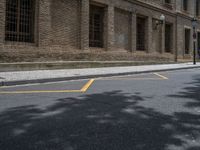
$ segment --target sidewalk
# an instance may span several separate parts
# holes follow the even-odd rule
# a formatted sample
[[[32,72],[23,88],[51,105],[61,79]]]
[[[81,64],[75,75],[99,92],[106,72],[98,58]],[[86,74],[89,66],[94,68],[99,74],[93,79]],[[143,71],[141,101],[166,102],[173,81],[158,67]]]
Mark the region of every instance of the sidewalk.
[[[183,63],[179,64],[175,64],[155,65],[135,66],[123,67],[115,67],[97,68],[77,69],[73,69],[53,70],[47,70],[31,71],[11,72],[0,72],[0,86],[18,85],[21,84],[38,83],[51,82],[69,80],[82,79],[100,77],[106,77],[111,76],[124,75],[142,73],[152,72],[165,71],[174,70],[185,69],[200,68],[200,63],[197,63],[197,65],[193,65],[192,63]]]

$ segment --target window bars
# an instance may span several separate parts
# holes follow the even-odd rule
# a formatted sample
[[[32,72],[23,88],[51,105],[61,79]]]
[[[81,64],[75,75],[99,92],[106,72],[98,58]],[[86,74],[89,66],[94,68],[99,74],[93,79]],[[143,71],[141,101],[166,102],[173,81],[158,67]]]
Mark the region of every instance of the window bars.
[[[6,0],[6,21],[5,40],[8,41],[23,42],[27,42],[31,43],[34,42],[34,0]]]
[[[145,18],[139,17],[137,17],[137,50],[141,51],[145,51],[145,30],[146,22]]]
[[[89,43],[90,47],[103,47],[103,18],[104,12],[103,8],[95,6],[91,6],[90,9],[90,26]]]

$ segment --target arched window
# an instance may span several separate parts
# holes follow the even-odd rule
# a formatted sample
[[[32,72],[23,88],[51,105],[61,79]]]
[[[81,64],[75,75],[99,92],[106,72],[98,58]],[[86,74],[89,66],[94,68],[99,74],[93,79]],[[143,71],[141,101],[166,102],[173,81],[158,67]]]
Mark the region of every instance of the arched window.
[[[6,0],[6,26],[5,39],[6,41],[25,42],[30,42],[30,43],[34,42],[34,17],[35,19],[34,12],[35,7],[34,3],[34,0]]]

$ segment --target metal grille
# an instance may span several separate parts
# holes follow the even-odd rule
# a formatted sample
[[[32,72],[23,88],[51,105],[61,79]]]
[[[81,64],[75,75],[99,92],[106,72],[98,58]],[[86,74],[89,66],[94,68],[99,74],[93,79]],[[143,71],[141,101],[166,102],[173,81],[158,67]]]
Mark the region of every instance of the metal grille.
[[[34,0],[7,0],[6,3],[6,31],[5,40],[7,41],[26,42],[32,42],[34,41],[33,37],[34,29]]]
[[[146,24],[145,26],[146,20],[146,19],[141,17],[137,17],[137,50],[139,50],[144,51],[145,49],[145,28]]]
[[[95,6],[91,6],[90,9],[90,26],[89,39],[89,43],[90,47],[103,47],[103,8]]]

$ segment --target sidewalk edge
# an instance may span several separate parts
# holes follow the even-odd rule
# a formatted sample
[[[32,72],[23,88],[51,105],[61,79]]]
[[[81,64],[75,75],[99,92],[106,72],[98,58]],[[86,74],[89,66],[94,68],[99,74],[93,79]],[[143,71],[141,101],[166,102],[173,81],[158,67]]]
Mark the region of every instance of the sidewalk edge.
[[[65,81],[74,80],[87,79],[91,78],[108,77],[114,76],[131,75],[136,74],[149,73],[154,72],[169,71],[178,70],[191,69],[200,68],[200,66],[191,66],[193,67],[188,67],[174,68],[153,70],[141,71],[126,72],[122,73],[114,73],[106,74],[90,75],[84,76],[68,77],[55,78],[39,79],[27,80],[11,81],[4,81],[0,82],[0,86],[10,86],[17,85],[30,84],[41,83],[54,82]]]

